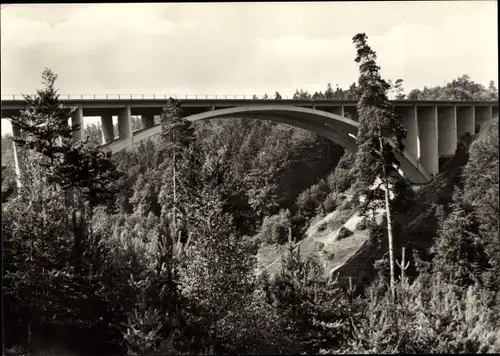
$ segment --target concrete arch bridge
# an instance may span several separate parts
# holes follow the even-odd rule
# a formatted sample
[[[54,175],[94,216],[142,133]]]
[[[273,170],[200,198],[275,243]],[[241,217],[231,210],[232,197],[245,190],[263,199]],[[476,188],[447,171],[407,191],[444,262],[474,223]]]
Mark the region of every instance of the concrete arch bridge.
[[[498,102],[416,101],[400,100],[392,102],[402,118],[402,122],[408,133],[405,143],[405,152],[398,157],[401,163],[401,172],[414,184],[424,184],[430,181],[433,175],[439,173],[439,157],[453,155],[456,149],[458,136],[468,133],[473,135],[479,131],[484,123],[493,117],[498,117]],[[355,101],[314,100],[282,100],[222,99],[180,99],[182,116],[193,122],[203,120],[226,118],[249,118],[274,121],[299,127],[313,132],[339,144],[351,152],[356,152],[357,148],[355,141],[358,125]],[[83,124],[85,116],[100,116],[103,130],[104,149],[116,152],[132,147],[144,140],[160,133],[161,127],[155,123],[155,116],[159,116],[165,103],[164,99],[120,99],[75,99],[61,100],[65,105],[77,107],[71,119],[73,123]],[[24,100],[2,100],[2,118],[10,117],[26,106]],[[132,131],[132,116],[140,115],[143,129]],[[113,127],[113,116],[117,116],[119,136],[114,138]],[[83,129],[74,133],[74,140],[83,140]],[[20,134],[14,129],[14,135]]]

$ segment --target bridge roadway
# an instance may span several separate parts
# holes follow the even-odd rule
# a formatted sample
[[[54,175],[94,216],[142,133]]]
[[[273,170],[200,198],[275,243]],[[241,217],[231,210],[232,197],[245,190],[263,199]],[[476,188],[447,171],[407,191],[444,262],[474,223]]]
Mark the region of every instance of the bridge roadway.
[[[492,101],[478,102],[397,100],[392,102],[400,116],[408,134],[404,156],[400,159],[403,171],[414,183],[422,184],[430,180],[433,174],[439,173],[439,157],[453,154],[456,150],[458,137],[465,133],[476,134],[488,119],[498,116],[498,103]],[[345,100],[245,99],[190,99],[179,99],[182,116],[194,121],[218,118],[251,118],[275,121],[292,125],[315,132],[340,144],[350,151],[356,152],[355,137],[357,132],[358,120],[356,107],[357,101]],[[63,104],[77,108],[72,115],[72,122],[82,124],[85,116],[101,116],[104,144],[104,148],[116,152],[133,146],[141,141],[159,133],[161,128],[154,121],[154,117],[161,114],[166,98],[146,98],[130,95],[95,99],[91,96],[68,96],[61,95],[60,100]],[[2,118],[9,118],[16,114],[26,106],[26,102],[20,98],[10,96],[1,102]],[[132,116],[141,116],[143,129],[132,132]],[[112,116],[118,116],[119,138],[114,138]],[[75,140],[83,140],[83,130],[74,133]],[[14,135],[20,134],[14,129]]]

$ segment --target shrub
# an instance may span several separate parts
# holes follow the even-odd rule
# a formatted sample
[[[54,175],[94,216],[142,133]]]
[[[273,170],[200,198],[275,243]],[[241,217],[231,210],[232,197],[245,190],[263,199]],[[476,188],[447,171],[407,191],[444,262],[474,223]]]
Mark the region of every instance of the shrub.
[[[372,289],[361,318],[356,326],[353,339],[350,343],[348,353],[470,353],[499,352],[495,344],[498,318],[489,306],[487,293],[477,286],[472,286],[464,291],[458,288],[452,283],[441,278],[439,273],[425,278],[420,278],[410,285],[405,282],[397,284],[397,303],[392,302],[390,293],[386,292],[381,295]]]
[[[317,230],[318,232],[322,232],[325,231],[328,225],[327,222],[323,222],[322,224],[318,226]]]
[[[323,208],[325,212],[325,213],[329,213],[335,211],[337,207],[341,204],[341,201],[340,201],[335,193],[330,193],[326,198],[323,204]]]
[[[350,188],[353,182],[351,175],[350,170],[346,169],[338,168],[335,170],[335,174],[336,190],[339,192],[344,192]]]
[[[319,180],[321,181],[302,192],[297,198],[295,203],[299,210],[302,215],[307,218],[310,218],[322,208],[322,202],[324,202],[330,192],[330,190],[325,180]]]
[[[258,234],[258,238],[265,243],[270,244],[276,243],[281,244],[286,242],[288,238],[288,230],[291,226],[291,222],[290,219],[291,215],[289,210],[280,210],[279,214],[274,215],[269,217],[265,217],[260,230]]]
[[[352,235],[353,235],[353,232],[347,228],[343,226],[339,230],[337,238],[338,240],[343,239]]]
[[[366,220],[364,219],[362,219],[362,220],[358,222],[356,226],[356,230],[364,230],[368,228],[368,224]]]

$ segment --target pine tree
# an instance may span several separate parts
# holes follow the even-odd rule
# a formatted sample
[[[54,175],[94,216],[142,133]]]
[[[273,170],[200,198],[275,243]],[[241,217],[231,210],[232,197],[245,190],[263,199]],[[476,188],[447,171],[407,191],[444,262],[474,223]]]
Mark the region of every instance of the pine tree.
[[[199,183],[190,216],[190,230],[193,234],[193,246],[186,251],[186,262],[181,274],[181,283],[184,296],[197,300],[197,305],[203,310],[205,330],[209,338],[208,342],[218,353],[228,347],[225,341],[232,335],[232,319],[238,315],[238,309],[242,307],[252,290],[252,276],[255,262],[248,249],[236,235],[231,214],[227,212],[228,183],[224,173],[223,164],[217,156],[207,158],[198,178]]]
[[[327,88],[324,95],[325,99],[330,100],[332,100],[334,97],[333,87],[332,87],[331,83],[328,83]]]
[[[27,108],[21,111],[19,116],[15,116],[11,119],[12,125],[20,129],[23,137],[14,138],[15,142],[22,147],[26,147],[34,150],[42,154],[49,159],[49,164],[53,164],[54,160],[59,158],[64,152],[67,147],[71,145],[73,131],[74,132],[80,129],[79,125],[68,125],[68,120],[74,110],[63,106],[58,100],[59,95],[54,83],[57,79],[57,75],[49,69],[45,69],[42,74],[42,82],[46,88],[37,90],[37,95],[33,96],[28,95],[24,96],[27,103]]]
[[[300,248],[296,248],[292,236],[290,229],[287,254],[282,258],[282,268],[281,272],[272,283],[267,294],[267,298],[276,301],[276,306],[282,321],[282,327],[291,335],[292,343],[295,352],[304,352],[308,354],[318,353],[322,349],[337,348],[344,338],[349,324],[347,310],[338,289],[324,277],[323,267],[317,259],[313,257],[303,259],[300,254]]]
[[[440,219],[439,224],[438,238],[432,249],[434,256],[432,263],[434,273],[441,273],[446,280],[456,284],[464,288],[477,283],[481,285],[488,284],[491,267],[484,249],[484,243],[479,234],[479,224],[473,213],[472,207],[463,201],[462,191],[456,189],[453,196],[452,210],[449,215]]]
[[[379,207],[382,195],[385,199],[385,211],[387,219],[391,289],[394,293],[395,284],[393,246],[393,219],[391,213],[390,195],[392,190],[391,181],[395,175],[393,166],[400,166],[395,156],[395,151],[401,152],[404,148],[402,141],[406,137],[406,132],[401,122],[387,96],[387,92],[390,88],[389,84],[381,78],[379,72],[380,68],[376,63],[376,54],[367,43],[367,37],[363,32],[352,37],[357,50],[356,62],[359,63],[360,74],[359,81],[359,89],[362,93],[357,106],[360,124],[356,141],[358,147],[353,172],[358,189],[358,198],[363,194],[364,200],[361,204],[362,211],[366,212],[369,208]],[[377,188],[372,190],[372,186],[376,183],[378,177],[381,181]],[[379,190],[381,185],[384,191]]]
[[[113,199],[116,188],[113,183],[120,177],[116,167],[110,158],[110,154],[102,152],[98,147],[90,144],[86,141],[74,143],[72,133],[80,129],[79,125],[68,125],[68,120],[74,109],[68,108],[59,102],[59,95],[55,85],[58,76],[49,69],[45,69],[42,75],[42,81],[46,88],[38,90],[36,96],[25,96],[27,103],[27,108],[21,111],[19,116],[12,118],[12,124],[21,129],[22,137],[13,140],[22,147],[26,147],[41,154],[43,159],[38,161],[42,166],[48,168],[48,182],[56,184],[67,192],[73,190],[77,199],[76,204],[80,204],[80,199],[90,204],[90,216],[93,207],[99,204],[104,204]]]
[[[178,102],[171,97],[163,109],[161,117],[161,123],[162,127],[161,136],[161,143],[163,147],[162,152],[170,161],[170,173],[166,174],[165,179],[170,180],[171,184],[166,181],[162,190],[164,208],[167,206],[166,201],[171,199],[172,214],[174,226],[177,226],[179,214],[178,188],[179,178],[179,166],[186,157],[187,152],[196,139],[194,128],[193,124],[187,120],[181,117],[181,110]],[[162,169],[167,167],[161,166]]]

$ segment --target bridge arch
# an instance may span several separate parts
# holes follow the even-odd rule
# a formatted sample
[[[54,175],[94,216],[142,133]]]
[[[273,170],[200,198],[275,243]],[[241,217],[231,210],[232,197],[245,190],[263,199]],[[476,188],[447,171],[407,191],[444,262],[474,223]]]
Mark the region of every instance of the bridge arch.
[[[345,117],[324,111],[294,106],[266,104],[267,105],[257,105],[241,106],[209,111],[189,116],[185,118],[192,122],[211,119],[232,118],[248,118],[273,121],[298,127],[315,133],[339,144],[352,153],[357,151],[355,139],[359,123]],[[430,176],[416,158],[405,152],[396,155],[401,164],[400,168],[404,175],[414,184],[424,184],[430,181]],[[158,125],[153,127],[134,132],[133,139],[134,144],[160,133],[162,127]],[[113,152],[120,151],[130,146],[130,143],[119,140],[103,146]]]

